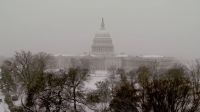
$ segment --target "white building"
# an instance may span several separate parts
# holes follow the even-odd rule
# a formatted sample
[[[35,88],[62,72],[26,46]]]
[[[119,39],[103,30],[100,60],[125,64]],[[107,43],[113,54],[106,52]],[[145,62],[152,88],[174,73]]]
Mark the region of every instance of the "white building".
[[[113,56],[114,54],[114,47],[112,41],[112,39],[108,31],[106,31],[105,26],[105,24],[103,19],[102,17],[101,27],[99,31],[95,34],[95,39],[94,37],[93,43],[91,48],[92,52],[93,55],[106,56]]]
[[[118,54],[116,55],[114,51],[114,47],[110,33],[106,30],[105,25],[103,18],[102,18],[100,30],[96,33],[91,46],[91,53],[87,53],[83,55],[79,56],[65,56],[61,55],[56,57],[58,63],[57,66],[58,68],[67,69],[71,67],[79,66],[84,67],[91,70],[91,71],[100,70],[107,70],[111,68],[115,68],[116,69],[120,68],[125,70],[128,71],[135,69],[136,69],[140,66],[152,66],[152,64],[156,62],[159,68],[167,68],[171,67],[178,62],[173,58],[157,56],[129,56],[125,54]]]

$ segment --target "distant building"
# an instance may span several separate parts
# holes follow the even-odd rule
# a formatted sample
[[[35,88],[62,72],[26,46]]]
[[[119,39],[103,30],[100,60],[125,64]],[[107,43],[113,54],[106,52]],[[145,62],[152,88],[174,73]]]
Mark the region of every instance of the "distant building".
[[[169,68],[178,62],[174,58],[168,57],[156,56],[152,55],[146,56],[131,56],[124,54],[115,54],[114,49],[114,47],[110,33],[106,30],[105,25],[103,18],[102,19],[101,26],[99,30],[95,35],[91,48],[91,53],[86,53],[82,55],[78,56],[62,55],[55,56],[57,61],[57,66],[55,67],[62,69],[67,69],[71,67],[75,67],[79,66],[84,67],[91,70],[91,71],[102,70],[108,70],[112,68],[118,69],[120,68],[125,70],[128,71],[135,69],[136,69],[140,66],[152,66],[152,64],[156,63],[158,67],[158,68],[162,69],[163,68]]]
[[[100,30],[95,34],[95,39],[94,37],[93,43],[91,48],[92,52],[93,55],[106,56],[113,56],[114,54],[114,47],[112,41],[112,39],[109,33],[110,32],[107,32],[105,28],[105,24],[103,19],[102,17],[102,21]]]

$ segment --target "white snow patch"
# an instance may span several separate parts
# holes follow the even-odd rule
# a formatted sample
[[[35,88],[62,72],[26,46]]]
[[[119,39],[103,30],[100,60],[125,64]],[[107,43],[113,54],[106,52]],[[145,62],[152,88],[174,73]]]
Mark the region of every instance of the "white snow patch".
[[[93,90],[96,89],[96,85],[95,84],[100,81],[104,81],[108,76],[109,75],[107,71],[96,71],[94,74],[90,74],[90,80],[89,78],[88,82],[85,83],[86,90],[87,89]]]
[[[10,112],[10,111],[7,104],[4,102],[5,97],[2,93],[1,91],[0,93],[0,98],[2,101],[0,104],[0,112]]]
[[[144,55],[140,57],[147,58],[161,58],[165,56],[157,55]]]
[[[128,57],[128,55],[123,53],[120,54],[115,56],[118,57]]]

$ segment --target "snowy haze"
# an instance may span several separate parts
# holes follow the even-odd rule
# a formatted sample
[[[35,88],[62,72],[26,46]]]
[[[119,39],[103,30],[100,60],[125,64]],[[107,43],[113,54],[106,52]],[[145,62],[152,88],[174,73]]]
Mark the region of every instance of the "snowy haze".
[[[140,55],[153,54],[178,57],[183,58],[199,58],[200,56],[199,48],[200,36],[200,0],[0,0],[0,55],[7,56],[13,55],[15,51],[24,50],[29,50],[33,52],[45,51],[46,52],[56,54],[78,54],[90,51],[90,47],[92,43],[92,39],[94,38],[94,33],[99,29],[100,25],[101,17],[104,17],[107,30],[109,31],[113,39],[116,53],[123,52],[133,55]]]

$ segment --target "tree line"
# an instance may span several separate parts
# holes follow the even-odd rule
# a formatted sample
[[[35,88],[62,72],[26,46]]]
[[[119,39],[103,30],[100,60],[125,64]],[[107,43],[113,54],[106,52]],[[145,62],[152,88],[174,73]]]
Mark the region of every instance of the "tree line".
[[[197,61],[193,68],[189,69],[182,65],[177,65],[169,69],[164,70],[160,70],[155,67],[140,66],[138,69],[127,72],[122,69],[117,69],[113,68],[109,69],[109,76],[104,81],[96,82],[96,89],[93,90],[87,89],[85,83],[91,79],[90,72],[88,69],[80,67],[69,68],[68,70],[61,70],[57,72],[47,72],[47,68],[53,64],[55,64],[53,57],[46,53],[40,53],[34,54],[30,52],[21,51],[16,53],[13,57],[4,61],[1,67],[1,75],[2,77],[0,81],[2,93],[5,95],[5,101],[8,105],[11,112],[85,112],[89,111],[98,112],[200,112],[200,63]],[[16,105],[16,102],[20,102],[20,105]]]

